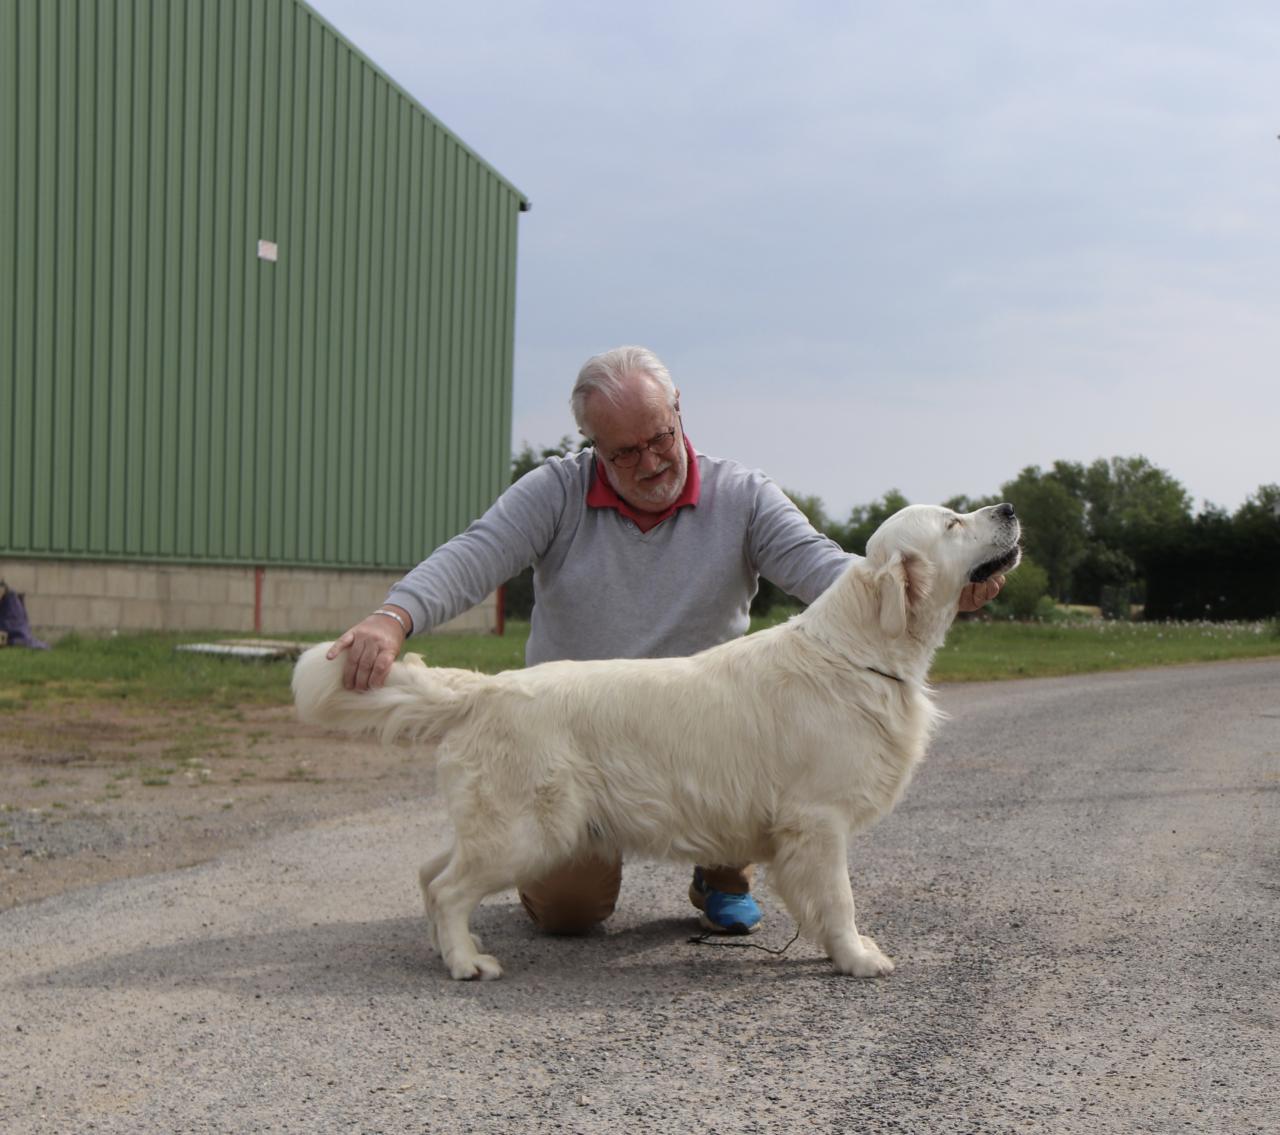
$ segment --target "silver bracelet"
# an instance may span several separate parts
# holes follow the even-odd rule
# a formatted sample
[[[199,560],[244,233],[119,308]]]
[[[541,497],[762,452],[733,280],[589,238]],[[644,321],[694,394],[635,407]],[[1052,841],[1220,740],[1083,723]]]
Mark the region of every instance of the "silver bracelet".
[[[393,611],[383,608],[379,608],[371,614],[385,616],[393,619],[400,625],[402,630],[406,637],[410,636],[411,632],[411,628],[402,616]]]

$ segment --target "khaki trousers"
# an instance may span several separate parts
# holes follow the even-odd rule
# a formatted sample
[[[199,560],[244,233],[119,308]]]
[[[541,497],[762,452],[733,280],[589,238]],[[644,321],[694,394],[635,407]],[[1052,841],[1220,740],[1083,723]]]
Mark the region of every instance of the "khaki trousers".
[[[571,861],[534,883],[525,885],[519,892],[521,901],[534,922],[545,932],[553,934],[578,934],[607,919],[615,909],[621,883],[622,859],[588,856]],[[702,868],[706,887],[728,893],[742,894],[751,891],[753,866]]]

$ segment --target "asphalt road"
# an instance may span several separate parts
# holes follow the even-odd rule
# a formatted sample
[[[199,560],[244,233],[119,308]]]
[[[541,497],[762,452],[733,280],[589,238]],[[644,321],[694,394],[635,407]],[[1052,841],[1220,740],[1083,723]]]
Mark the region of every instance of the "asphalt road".
[[[208,864],[76,892],[0,915],[0,1128],[6,1132],[794,1132],[1278,1132],[1280,1121],[1280,660],[944,689],[939,697],[951,716],[900,809],[853,844],[851,867],[861,924],[897,960],[897,973],[879,981],[836,977],[812,945],[799,941],[779,958],[753,949],[692,945],[683,866],[629,864],[619,910],[604,931],[581,940],[537,937],[511,894],[494,897],[478,911],[476,927],[508,972],[500,983],[454,984],[427,948],[419,916],[415,865],[444,838],[436,802],[410,802],[286,835]],[[776,908],[755,943],[779,948],[792,936],[792,923]]]

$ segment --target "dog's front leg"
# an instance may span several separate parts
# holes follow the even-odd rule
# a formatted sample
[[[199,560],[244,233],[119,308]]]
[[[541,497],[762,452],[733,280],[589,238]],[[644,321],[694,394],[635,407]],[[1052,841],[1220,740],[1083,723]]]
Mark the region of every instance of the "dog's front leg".
[[[848,875],[846,841],[843,829],[822,824],[776,835],[777,850],[770,867],[770,882],[806,934],[812,937],[824,948],[839,973],[863,977],[881,976],[892,972],[893,964],[871,938],[860,935],[856,926],[854,901]]]

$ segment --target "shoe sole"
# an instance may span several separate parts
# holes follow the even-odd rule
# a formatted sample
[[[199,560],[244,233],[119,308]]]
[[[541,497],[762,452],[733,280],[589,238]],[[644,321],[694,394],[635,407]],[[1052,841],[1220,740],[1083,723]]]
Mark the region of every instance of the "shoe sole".
[[[716,923],[704,912],[700,911],[698,918],[702,927],[711,932],[721,934],[747,935],[756,933],[761,927],[762,921],[748,927],[740,923],[727,927]]]

